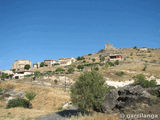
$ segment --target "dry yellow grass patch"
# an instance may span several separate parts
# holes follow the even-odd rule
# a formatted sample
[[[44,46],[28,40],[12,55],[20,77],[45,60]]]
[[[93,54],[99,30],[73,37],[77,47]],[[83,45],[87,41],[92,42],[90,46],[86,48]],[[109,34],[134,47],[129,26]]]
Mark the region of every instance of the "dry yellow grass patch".
[[[34,86],[25,84],[20,84],[12,82],[2,82],[0,85],[2,87],[5,89],[12,88],[16,91],[33,91],[36,93],[36,97],[31,101],[33,108],[31,109],[18,108],[6,109],[5,108],[6,105],[1,101],[0,108],[0,120],[28,120],[31,118],[40,117],[38,116],[46,115],[46,114],[58,111],[58,108],[70,100],[69,93],[69,91],[66,91],[66,93],[63,89],[59,88],[54,88],[38,86]]]
[[[34,118],[39,116],[48,114],[49,112],[44,111],[40,110],[31,109],[17,108],[6,109],[4,108],[0,108],[0,120],[30,120]]]
[[[118,114],[104,114],[100,113],[96,113],[90,116],[83,116],[76,118],[77,117],[73,117],[73,120],[121,120]]]

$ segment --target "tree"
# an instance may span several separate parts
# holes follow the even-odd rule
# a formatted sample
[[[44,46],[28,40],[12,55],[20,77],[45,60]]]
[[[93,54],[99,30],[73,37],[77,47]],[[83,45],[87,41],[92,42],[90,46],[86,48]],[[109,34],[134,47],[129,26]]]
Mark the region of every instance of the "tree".
[[[24,67],[24,69],[28,70],[32,67],[28,64],[26,64]]]
[[[7,78],[8,74],[6,73],[2,73],[1,78],[3,80],[5,80]]]
[[[106,92],[108,88],[102,75],[97,72],[93,70],[90,72],[85,72],[82,74],[80,76],[73,86],[71,86],[71,99],[73,103],[74,104],[79,106],[79,108],[85,112],[90,112],[92,110],[100,110],[101,107],[104,100],[104,97]]]
[[[44,62],[41,62],[40,65],[40,67],[44,67],[45,63],[44,65]]]
[[[136,45],[135,47],[134,45],[133,49],[137,49]]]
[[[78,61],[80,60],[84,60],[86,59],[82,56],[81,58],[80,55],[77,59]]]
[[[83,65],[79,65],[78,64],[77,69],[82,70],[84,69],[84,66]]]

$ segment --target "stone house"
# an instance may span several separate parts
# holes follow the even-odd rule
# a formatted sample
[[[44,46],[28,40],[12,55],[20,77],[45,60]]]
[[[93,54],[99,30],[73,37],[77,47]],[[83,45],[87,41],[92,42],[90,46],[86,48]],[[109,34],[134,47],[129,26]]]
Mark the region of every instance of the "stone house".
[[[33,63],[33,68],[39,68],[41,63],[42,62],[38,62],[34,64]]]
[[[34,74],[34,72],[27,70],[19,70],[21,71],[16,71],[13,76],[14,79],[23,79],[26,75],[30,75]]]
[[[44,61],[45,66],[52,67],[56,62],[57,64],[56,60],[44,60]]]
[[[122,61],[122,55],[116,54],[112,55],[109,56],[109,61],[114,61],[119,60],[117,61]]]
[[[70,65],[76,61],[76,59],[72,57],[69,57],[65,58],[60,58],[58,61],[58,62],[61,66],[65,66]]]
[[[23,70],[25,66],[25,65],[29,64],[32,68],[32,62],[30,60],[18,59],[20,60],[16,60],[12,66],[12,69],[16,70],[14,71]]]

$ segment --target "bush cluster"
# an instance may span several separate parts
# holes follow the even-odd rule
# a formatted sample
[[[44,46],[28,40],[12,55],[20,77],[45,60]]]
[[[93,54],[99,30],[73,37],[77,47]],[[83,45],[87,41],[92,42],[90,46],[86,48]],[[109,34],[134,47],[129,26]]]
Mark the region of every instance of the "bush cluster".
[[[62,68],[58,68],[54,71],[57,72],[63,72],[66,71]]]
[[[157,83],[156,80],[152,80],[150,81],[146,80],[145,76],[142,74],[138,74],[140,75],[137,75],[135,80],[135,84],[138,84],[145,88],[149,88],[149,87],[153,88],[156,87]]]
[[[86,59],[82,56],[81,58],[80,55],[77,59],[78,61],[80,60],[84,60]]]
[[[123,76],[124,74],[124,72],[123,71],[119,71],[115,73],[117,76]]]
[[[6,108],[11,108],[18,107],[31,108],[32,107],[32,103],[31,105],[30,101],[27,100],[22,98],[15,98],[17,99],[13,99],[9,101]]]

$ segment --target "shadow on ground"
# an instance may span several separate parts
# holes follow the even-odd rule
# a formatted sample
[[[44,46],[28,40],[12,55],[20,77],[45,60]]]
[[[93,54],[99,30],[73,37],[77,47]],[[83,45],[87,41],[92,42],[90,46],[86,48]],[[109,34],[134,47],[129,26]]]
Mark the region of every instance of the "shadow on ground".
[[[39,118],[33,119],[34,120],[66,120],[66,119],[71,117],[72,116],[78,116],[79,114],[83,114],[80,110],[74,107],[73,108],[66,110],[65,110],[58,112],[54,113],[44,116],[43,116]]]
[[[55,113],[63,117],[68,118],[72,116],[78,116],[78,115],[83,113],[78,109],[68,109],[70,110],[65,110]]]

